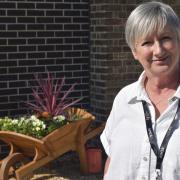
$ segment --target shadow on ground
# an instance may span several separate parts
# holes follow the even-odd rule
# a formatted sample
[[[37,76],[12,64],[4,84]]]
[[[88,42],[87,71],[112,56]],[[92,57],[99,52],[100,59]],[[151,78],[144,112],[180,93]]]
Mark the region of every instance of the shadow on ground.
[[[84,175],[80,172],[79,161],[78,157],[76,153],[69,153],[56,160],[44,167],[40,168],[40,169],[35,171],[35,174],[31,180],[102,180],[103,178],[103,173],[101,172],[97,174],[90,174]]]

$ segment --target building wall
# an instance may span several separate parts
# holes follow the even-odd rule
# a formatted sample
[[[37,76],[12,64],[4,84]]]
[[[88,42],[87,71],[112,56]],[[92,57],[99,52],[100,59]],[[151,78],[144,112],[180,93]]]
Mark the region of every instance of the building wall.
[[[32,100],[30,86],[34,84],[34,74],[44,74],[48,71],[56,78],[61,78],[65,75],[65,89],[69,87],[71,83],[77,83],[75,90],[71,97],[72,98],[76,98],[83,97],[83,100],[77,105],[89,109],[89,4],[88,0],[30,0],[26,1],[12,0],[2,0],[0,3],[0,117],[5,115],[12,116],[27,113],[27,109],[23,102],[26,101]],[[6,154],[8,149],[7,145],[0,142],[0,158],[3,158]]]
[[[124,86],[134,81],[137,77],[141,70],[140,66],[133,60],[130,50],[127,46],[125,42],[124,35],[124,28],[127,17],[131,11],[136,5],[136,1],[124,1],[120,0],[114,1],[100,0],[91,0],[91,55],[90,53],[91,61],[91,99],[90,99],[94,114],[101,120],[106,121],[108,115],[112,105],[113,100],[118,91]]]
[[[117,93],[121,88],[130,83],[134,82],[142,71],[142,69],[138,62],[133,59],[131,52],[129,48],[126,44],[124,34],[125,24],[126,20],[130,13],[136,6],[138,3],[149,2],[144,0],[115,0],[111,1],[107,0],[90,0],[90,10],[91,24],[90,28],[91,32],[91,36],[90,69],[90,82],[91,80],[90,89],[90,102],[93,112],[99,120],[106,121],[111,109],[114,98]],[[169,4],[178,12],[176,13],[180,12],[180,4],[179,0],[166,0],[162,1]]]
[[[75,90],[71,98],[83,97],[84,98],[79,105],[89,109],[89,2],[86,0],[34,0],[23,1],[7,0],[5,1],[0,1],[0,116],[10,115],[11,116],[26,113],[27,110],[23,102],[31,100],[31,91],[30,87],[33,83],[34,79],[34,74],[45,74],[48,70],[56,78],[66,77],[65,89],[69,87],[71,83],[77,83]]]

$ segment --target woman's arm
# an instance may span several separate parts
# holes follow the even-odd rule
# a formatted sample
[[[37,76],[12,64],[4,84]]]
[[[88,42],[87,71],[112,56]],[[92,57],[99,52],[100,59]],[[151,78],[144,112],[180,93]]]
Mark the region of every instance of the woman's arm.
[[[110,157],[108,157],[106,161],[104,171],[104,176],[107,172],[109,167],[110,161]]]

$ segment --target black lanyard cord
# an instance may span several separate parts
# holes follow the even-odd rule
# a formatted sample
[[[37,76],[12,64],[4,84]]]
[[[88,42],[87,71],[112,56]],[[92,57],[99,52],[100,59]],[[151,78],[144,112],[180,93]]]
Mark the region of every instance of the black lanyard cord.
[[[175,114],[173,120],[168,129],[161,145],[159,149],[157,142],[157,139],[155,135],[153,130],[152,125],[151,115],[149,110],[148,105],[146,101],[142,101],[142,102],[145,118],[147,132],[149,139],[151,147],[153,150],[157,158],[156,165],[156,170],[160,170],[162,165],[163,160],[166,150],[168,143],[174,131],[174,126],[176,122],[176,116],[180,107],[180,100],[179,100],[177,109]]]

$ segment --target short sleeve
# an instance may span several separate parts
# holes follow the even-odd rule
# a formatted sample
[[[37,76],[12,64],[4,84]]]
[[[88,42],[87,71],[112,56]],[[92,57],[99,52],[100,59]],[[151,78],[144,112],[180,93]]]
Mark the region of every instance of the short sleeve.
[[[120,110],[124,108],[124,104],[126,103],[126,98],[125,91],[122,89],[116,96],[113,103],[111,111],[107,120],[105,128],[100,137],[101,142],[107,155],[110,157],[111,157],[111,141],[114,130],[117,128],[122,118],[121,119],[121,115]]]
[[[110,152],[109,148],[110,144],[109,145],[107,134],[106,136],[106,131],[104,130],[100,137],[101,142],[107,155],[110,156]]]
[[[110,149],[111,139],[110,141],[111,137],[112,131],[114,124],[113,125],[114,121],[114,104],[111,111],[111,112],[107,120],[105,128],[100,137],[101,142],[107,155],[110,156]]]

